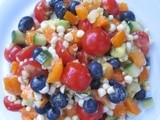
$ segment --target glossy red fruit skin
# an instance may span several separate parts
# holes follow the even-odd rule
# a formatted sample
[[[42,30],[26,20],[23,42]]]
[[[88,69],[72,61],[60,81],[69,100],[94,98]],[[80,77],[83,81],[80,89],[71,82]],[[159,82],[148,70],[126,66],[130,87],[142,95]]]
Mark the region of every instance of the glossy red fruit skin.
[[[92,28],[92,25],[87,19],[83,21],[79,21],[78,25],[78,29],[80,29],[84,31],[88,31],[87,30]]]
[[[106,11],[107,9],[108,13],[114,16],[118,15],[119,11],[119,7],[117,2],[115,1],[117,0],[101,0],[102,4],[102,6]]]
[[[7,96],[3,98],[5,99],[3,101],[6,108],[11,111],[18,111],[22,108],[24,107],[20,104],[15,104],[15,103],[8,100],[8,96]]]
[[[101,56],[108,52],[110,50],[111,44],[109,36],[105,31],[100,28],[93,28],[88,30],[87,30],[84,36],[81,41],[82,47],[86,53],[87,53],[92,56]]]
[[[70,64],[69,62],[63,70],[61,78],[61,82],[68,87],[73,90],[77,92],[80,92],[86,90],[90,84],[90,83],[92,79],[90,74],[88,68],[80,63],[72,62],[70,62]]]
[[[132,33],[132,35],[136,36],[137,34],[137,39],[134,40],[134,44],[141,50],[144,55],[144,56],[148,56],[147,55],[149,51],[149,43],[150,45],[149,41],[149,37],[145,32],[139,31],[137,32]]]
[[[77,111],[78,111],[78,115],[80,119],[81,120],[98,120],[102,118],[103,114],[103,106],[99,101],[98,104],[98,111],[95,113],[93,113],[89,114],[91,113],[86,113],[82,107],[78,106]]]

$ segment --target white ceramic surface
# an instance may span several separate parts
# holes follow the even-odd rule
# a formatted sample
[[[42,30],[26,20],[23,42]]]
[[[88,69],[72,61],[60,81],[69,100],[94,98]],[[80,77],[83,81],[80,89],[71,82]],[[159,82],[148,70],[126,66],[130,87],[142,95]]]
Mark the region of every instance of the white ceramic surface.
[[[159,15],[160,7],[160,1],[158,0],[122,0],[128,3],[130,10],[132,10],[135,14],[137,18],[143,22],[144,26],[150,30],[150,35],[153,42],[151,46],[150,52],[151,56],[151,67],[150,80],[152,91],[151,89],[151,94],[149,94],[149,96],[153,96],[153,98],[155,102],[155,107],[149,110],[143,110],[143,111],[139,116],[135,117],[128,118],[127,120],[160,120],[160,89],[159,91],[160,85],[160,34],[160,13]],[[3,99],[6,93],[5,93],[3,85],[2,78],[5,75],[9,72],[8,68],[8,64],[5,61],[3,57],[3,51],[6,45],[10,42],[11,38],[10,39],[10,34],[12,30],[17,28],[18,23],[22,16],[29,15],[32,13],[34,7],[38,0],[0,0],[0,9],[1,7],[0,14],[0,43],[1,41],[0,48],[0,76],[1,80],[0,85],[0,107],[1,105],[0,112],[0,120],[21,120],[20,117],[20,113],[10,112],[6,110],[3,104]]]

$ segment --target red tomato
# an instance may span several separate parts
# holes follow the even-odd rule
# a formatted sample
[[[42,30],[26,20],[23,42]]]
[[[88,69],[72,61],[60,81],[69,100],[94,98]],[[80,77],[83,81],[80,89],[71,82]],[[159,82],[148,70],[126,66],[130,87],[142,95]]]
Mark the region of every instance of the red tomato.
[[[92,28],[92,24],[87,20],[83,20],[85,21],[79,21],[78,25],[78,29],[80,29],[84,31],[85,31]]]
[[[8,96],[7,96],[5,97],[4,98],[4,104],[7,109],[11,111],[18,111],[22,108],[24,107],[20,104],[15,104],[15,103],[8,100]]]
[[[149,50],[149,38],[147,34],[145,32],[139,31],[140,32],[136,32],[132,33],[132,35],[136,35],[139,37],[135,40],[134,41],[135,45],[139,48],[141,49],[142,53],[146,56]]]
[[[86,113],[83,109],[82,107],[78,106],[77,110],[78,108],[78,112],[77,112],[80,119],[81,120],[99,120],[103,115],[103,107],[101,103],[99,101],[98,106],[98,111],[95,113]]]
[[[79,51],[81,52],[78,52],[76,56],[77,58],[80,62],[80,63],[84,63],[86,66],[88,63],[89,57],[87,53],[83,51]]]
[[[57,41],[55,49],[57,54],[58,54],[58,56],[62,58],[64,64],[68,63],[69,62],[73,61],[73,57],[72,57],[64,46],[63,47],[62,41]]]
[[[117,0],[101,0],[102,4],[102,7],[106,10],[107,10],[109,14],[116,16],[119,12],[119,7],[117,2],[115,1]]]
[[[108,52],[111,46],[110,39],[108,35],[105,31],[100,28],[93,28],[88,30],[87,30],[84,36],[81,41],[82,46],[84,50],[84,51],[93,56],[100,56]]]
[[[12,46],[10,49],[6,48],[5,48],[4,52],[4,56],[7,61],[10,62],[15,61],[16,60],[16,56],[18,52],[22,50],[22,48],[20,46],[16,45]]]
[[[19,68],[17,71],[16,75],[19,76],[23,75],[22,74],[22,71],[25,70],[30,74],[30,79],[29,77],[30,80],[34,77],[40,74],[43,75],[47,75],[47,71],[42,69],[41,65],[36,61],[28,61],[24,63],[23,63]]]
[[[47,11],[48,13],[50,9],[46,2],[46,0],[40,0],[42,1],[38,2],[34,9],[34,15],[37,20],[39,21],[37,22],[41,22],[40,23],[45,20],[48,19]]]
[[[62,73],[61,82],[71,89],[78,92],[83,91],[89,86],[92,79],[90,74],[88,68],[80,63],[72,62],[71,62],[67,64],[65,68],[64,68]]]
[[[22,50],[18,52],[16,56],[18,58],[15,58],[19,61],[23,61],[24,59],[28,59],[32,57],[32,51],[39,46],[35,46],[31,45],[32,46],[28,46],[22,49]]]

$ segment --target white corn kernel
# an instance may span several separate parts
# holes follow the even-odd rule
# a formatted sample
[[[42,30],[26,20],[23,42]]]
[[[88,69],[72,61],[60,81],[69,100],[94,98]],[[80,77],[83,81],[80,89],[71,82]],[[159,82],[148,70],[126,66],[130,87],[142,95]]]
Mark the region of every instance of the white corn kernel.
[[[23,70],[22,73],[22,78],[25,79],[29,77],[29,73],[27,71]]]
[[[58,40],[58,35],[57,37],[56,35],[52,37],[51,42],[53,44],[55,44]]]
[[[39,91],[41,94],[45,94],[48,93],[49,89],[49,84],[47,82],[46,85],[43,89]]]
[[[113,15],[109,15],[108,18],[109,20],[113,20],[114,16]]]
[[[59,35],[58,36],[61,38],[63,38],[64,34],[65,33],[61,32],[57,34]]]
[[[102,86],[103,89],[106,90],[111,86],[107,83],[104,83]]]
[[[130,42],[126,42],[127,52],[130,52],[132,48],[132,44]]]
[[[80,120],[78,116],[77,115],[73,115],[75,116],[72,116],[72,120]]]
[[[114,32],[116,30],[116,26],[114,24],[110,24],[109,32]]]
[[[78,30],[76,34],[77,37],[79,38],[83,37],[85,33],[84,32],[83,30]]]
[[[98,94],[101,98],[102,97],[105,95],[107,94],[105,93],[107,93],[105,89],[101,88],[98,89]]]
[[[73,37],[72,33],[68,32],[70,33],[65,34],[64,39],[69,42],[73,41]]]
[[[114,93],[115,91],[113,87],[114,86],[110,86],[107,90],[107,93],[110,94]]]
[[[113,116],[113,111],[111,110],[110,110],[106,113],[108,114],[106,115]]]
[[[60,92],[63,93],[65,92],[65,85],[62,85],[60,88]]]
[[[69,47],[69,43],[65,40],[63,41],[63,45],[66,49],[67,48]]]
[[[38,114],[36,120],[46,120],[44,115],[42,115]]]
[[[38,93],[34,92],[34,97],[36,101],[40,101],[42,99],[42,95]]]
[[[129,84],[131,84],[133,80],[133,77],[129,76],[131,75],[126,75],[124,78],[125,82]]]
[[[127,35],[127,40],[132,41],[133,41],[134,38],[133,35]]]
[[[58,26],[56,30],[58,33],[64,33],[65,32],[65,28],[62,26]]]
[[[71,117],[68,116],[63,119],[65,120],[72,120]]]
[[[30,111],[31,109],[30,105],[29,107],[28,105],[26,108],[26,111]]]
[[[105,106],[103,108],[103,113],[107,113],[109,110],[109,108]]]
[[[16,100],[16,96],[11,94],[8,96],[8,100],[11,102],[12,102]]]
[[[53,95],[55,92],[56,88],[54,84],[52,85],[51,85],[49,90],[48,93],[49,95]]]
[[[78,102],[79,106],[83,107],[84,100],[83,99],[79,99],[79,101]]]

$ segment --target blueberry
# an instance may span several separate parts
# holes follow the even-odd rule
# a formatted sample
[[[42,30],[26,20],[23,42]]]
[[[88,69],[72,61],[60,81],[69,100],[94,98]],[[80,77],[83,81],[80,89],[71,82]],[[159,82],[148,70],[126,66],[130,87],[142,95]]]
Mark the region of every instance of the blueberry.
[[[47,111],[46,115],[48,119],[49,120],[58,120],[58,119],[60,116],[60,110],[58,108],[54,107],[52,108],[51,108]]]
[[[146,91],[143,89],[140,90],[140,91],[136,93],[134,97],[135,97],[136,100],[144,100],[146,96]]]
[[[60,1],[64,1],[62,0],[51,0],[49,3],[49,5],[52,9],[53,11],[55,9],[55,5]]]
[[[98,62],[96,61],[92,61],[88,64],[88,68],[94,80],[95,79],[100,79],[103,75],[102,65]]]
[[[99,79],[93,79],[90,84],[92,90],[93,89],[98,89],[100,87],[101,83]]]
[[[89,100],[85,100],[83,104],[83,108],[86,113],[95,113],[97,111],[98,107],[98,106],[97,102],[93,99],[87,99]]]
[[[128,11],[126,12],[122,12],[124,13],[120,14],[120,21],[128,21],[126,22],[131,21],[135,21],[135,16],[133,12],[132,11]]]
[[[69,6],[68,9],[70,12],[76,15],[76,13],[75,9],[76,5],[79,5],[81,3],[77,1],[72,1]]]
[[[58,18],[62,19],[64,16],[67,10],[67,6],[66,5],[63,1],[60,1],[56,3],[55,8],[55,13]]]
[[[33,27],[34,23],[33,18],[29,16],[26,16],[24,17],[19,21],[18,28],[22,33],[26,33],[26,30],[29,30]]]
[[[109,85],[114,86],[112,85],[119,84],[117,81],[113,80],[109,80]]]
[[[33,58],[36,58],[40,52],[42,52],[43,49],[39,47],[37,48],[35,48],[32,53]]]
[[[39,91],[43,89],[46,85],[46,77],[43,75],[39,75],[37,76],[36,76],[31,80],[30,85],[33,90],[34,91],[38,93],[39,93]]]
[[[51,107],[50,103],[49,102],[42,107],[35,107],[35,111],[39,114],[45,114]]]
[[[116,104],[122,102],[120,101],[124,101],[126,97],[126,93],[125,89],[122,85],[117,82],[113,82],[113,79],[112,81],[112,85],[114,89],[114,93],[108,94],[108,97],[111,102],[116,103]]]
[[[67,95],[65,94],[63,94],[59,92],[57,93],[52,96],[51,95],[50,101],[51,105],[56,107],[59,108],[63,108],[67,106],[69,100]]]
[[[115,58],[113,58],[107,61],[113,66],[113,69],[117,69],[120,68],[120,63],[119,59]]]

